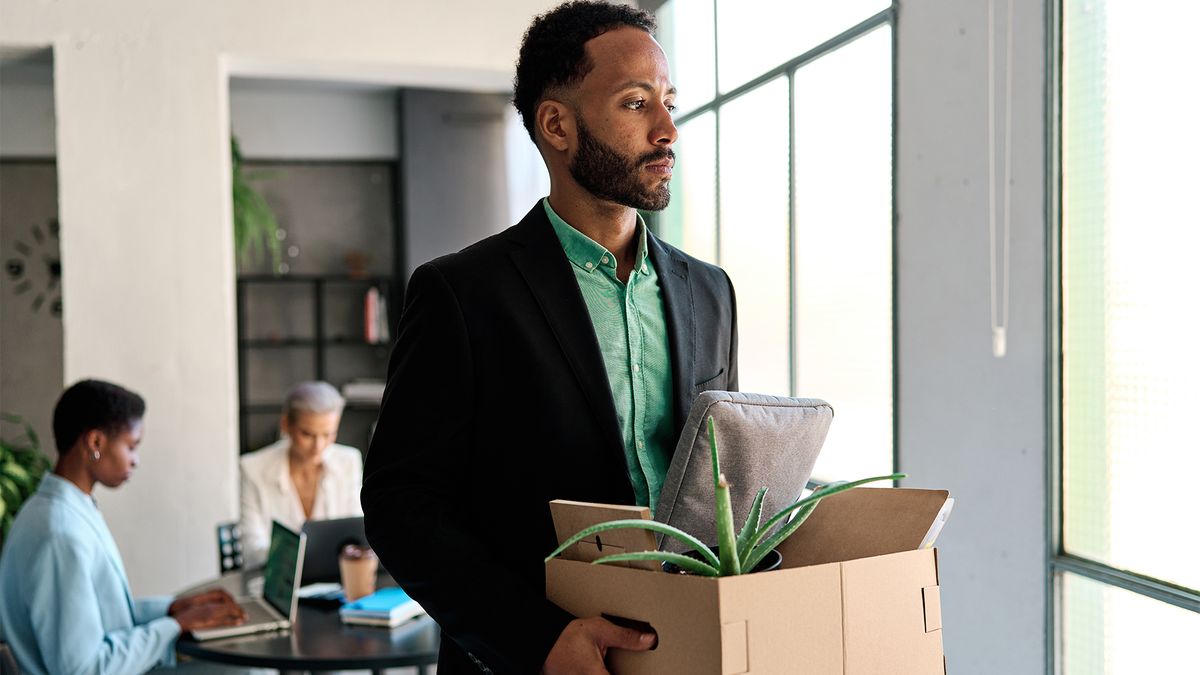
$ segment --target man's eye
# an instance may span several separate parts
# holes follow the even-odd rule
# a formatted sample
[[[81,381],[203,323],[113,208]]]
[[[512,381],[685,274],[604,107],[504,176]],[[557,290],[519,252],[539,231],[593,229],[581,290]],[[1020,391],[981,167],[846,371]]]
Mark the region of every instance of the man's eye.
[[[676,111],[677,107],[675,104],[671,103],[666,105],[668,112],[673,113]]]
[[[630,101],[625,103],[624,106],[632,110],[639,110],[645,107],[646,101],[638,99],[640,100]]]

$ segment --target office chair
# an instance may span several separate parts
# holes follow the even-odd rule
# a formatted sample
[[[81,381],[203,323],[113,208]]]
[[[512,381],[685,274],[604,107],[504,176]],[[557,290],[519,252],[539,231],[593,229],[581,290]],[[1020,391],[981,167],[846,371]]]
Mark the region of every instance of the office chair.
[[[20,671],[15,660],[15,658],[7,643],[0,641],[0,675],[20,675]]]

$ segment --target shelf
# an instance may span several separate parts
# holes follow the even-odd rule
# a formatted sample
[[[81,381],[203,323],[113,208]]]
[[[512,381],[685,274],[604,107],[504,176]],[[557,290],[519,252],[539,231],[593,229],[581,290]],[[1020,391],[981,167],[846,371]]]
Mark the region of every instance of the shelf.
[[[332,338],[321,341],[314,338],[291,338],[283,339],[256,338],[239,340],[239,345],[248,348],[291,348],[342,347],[381,347],[386,348],[390,347],[390,343],[370,343],[360,338]]]
[[[287,274],[281,275],[259,274],[237,276],[238,284],[308,284],[320,282],[344,284],[391,284],[392,277],[379,275],[355,276],[344,274],[318,275],[314,274]]]
[[[244,339],[239,341],[239,345],[248,348],[291,348],[316,347],[318,343],[317,339],[309,338],[269,339]]]

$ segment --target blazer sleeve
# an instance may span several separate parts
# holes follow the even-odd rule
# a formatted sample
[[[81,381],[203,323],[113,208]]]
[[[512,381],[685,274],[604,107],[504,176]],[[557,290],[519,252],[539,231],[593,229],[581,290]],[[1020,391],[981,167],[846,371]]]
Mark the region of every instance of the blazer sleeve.
[[[489,550],[471,518],[470,508],[502,500],[504,491],[517,487],[496,485],[494,495],[461,495],[460,477],[472,461],[472,435],[476,405],[470,337],[457,297],[440,271],[428,263],[413,273],[389,368],[389,377],[377,428],[367,456],[362,496],[367,537],[389,573],[440,624],[445,635],[495,673],[538,673],[560,632],[573,617],[545,599],[545,588],[532,586]],[[506,430],[487,430],[482,436]]]
[[[155,618],[144,624],[108,632],[104,632],[97,592],[90,567],[91,559],[84,548],[71,542],[54,542],[44,548],[29,573],[31,620],[39,648],[49,672],[71,675],[143,673],[160,664],[171,665],[174,659],[174,643],[180,632],[179,623],[168,617]]]
[[[144,624],[167,615],[170,605],[175,599],[171,596],[153,596],[133,600],[133,624]]]
[[[738,336],[736,294],[731,280],[725,272],[721,270],[728,285],[729,299],[731,314],[730,339],[730,352],[728,357],[729,369],[729,376],[727,380],[728,391],[739,391],[738,374]]]

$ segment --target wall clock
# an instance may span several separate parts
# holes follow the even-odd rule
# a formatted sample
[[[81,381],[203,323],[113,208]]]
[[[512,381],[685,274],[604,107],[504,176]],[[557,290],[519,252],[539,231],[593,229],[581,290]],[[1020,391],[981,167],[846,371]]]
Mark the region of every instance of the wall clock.
[[[35,224],[31,226],[28,239],[16,239],[12,245],[15,254],[5,262],[5,272],[14,285],[14,294],[28,298],[33,312],[46,311],[56,317],[61,317],[62,310],[61,291],[61,264],[59,248],[59,223],[57,219],[51,219],[44,224]]]

